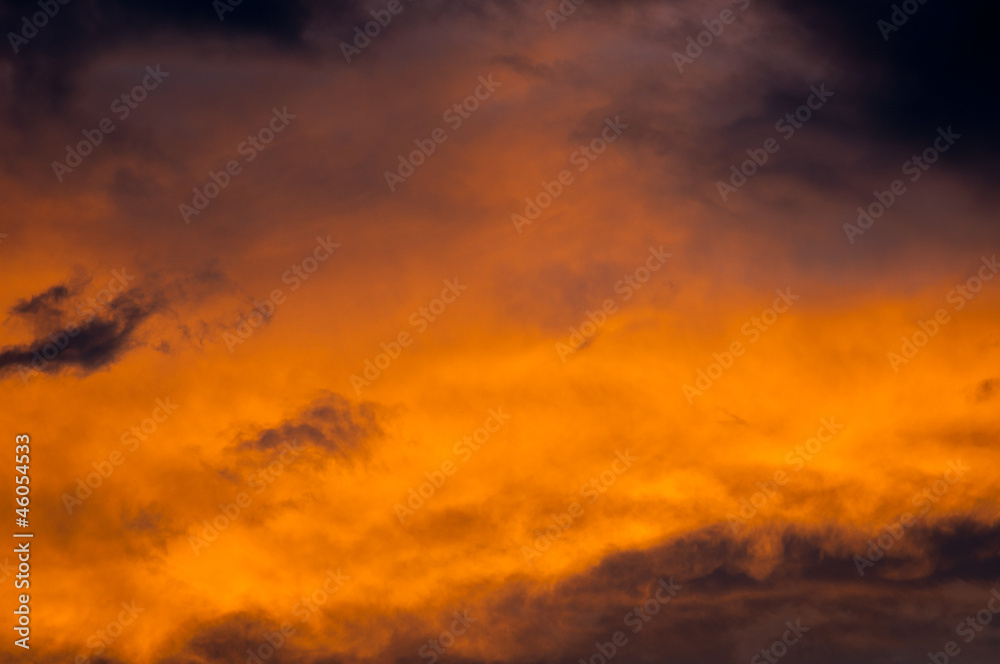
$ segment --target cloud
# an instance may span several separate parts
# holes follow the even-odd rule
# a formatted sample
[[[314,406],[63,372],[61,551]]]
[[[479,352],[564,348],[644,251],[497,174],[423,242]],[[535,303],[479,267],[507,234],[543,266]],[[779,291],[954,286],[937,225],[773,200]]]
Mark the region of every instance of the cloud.
[[[36,334],[41,334],[43,330],[49,330],[60,326],[64,318],[63,305],[68,298],[79,293],[80,287],[72,287],[66,284],[58,284],[37,295],[27,299],[20,299],[10,310],[10,316],[6,319],[5,323],[16,317],[23,319],[32,326]]]
[[[183,625],[170,641],[183,644],[178,651],[158,660],[162,664],[196,661],[208,663],[237,661],[286,621],[297,630],[279,650],[275,660],[314,664],[345,661],[366,662],[412,660],[422,645],[439,637],[458,611],[475,620],[440,661],[567,664],[591,657],[597,643],[609,643],[620,630],[629,642],[617,653],[621,661],[652,661],[665,657],[694,664],[746,660],[781,637],[787,621],[798,622],[807,632],[795,649],[798,660],[830,664],[846,660],[875,664],[892,655],[916,658],[929,650],[940,650],[959,620],[985,606],[1000,571],[993,555],[1000,541],[1000,524],[957,515],[916,528],[900,541],[917,557],[930,562],[919,573],[900,576],[896,550],[877,563],[872,576],[859,577],[851,558],[869,535],[847,527],[770,526],[736,537],[724,525],[687,533],[647,549],[609,553],[598,565],[552,582],[513,576],[486,587],[451,593],[449,611],[419,609],[380,616],[377,603],[362,608],[339,597],[304,626],[289,612],[228,613],[198,625]],[[346,655],[342,645],[326,639],[322,646],[307,648],[316,635],[344,631],[366,647]],[[962,650],[971,656],[988,654],[993,646],[988,636]],[[382,619],[393,621],[389,633],[378,625]]]
[[[98,314],[91,309],[91,318],[81,323],[72,323],[54,330],[24,345],[5,346],[0,351],[0,374],[8,374],[28,368],[54,375],[68,368],[76,368],[87,374],[115,363],[129,349],[136,345],[136,334],[141,324],[163,306],[159,297],[149,297],[140,289],[134,288],[118,295],[105,307],[100,308]],[[11,311],[20,315],[49,317],[63,314],[52,307],[52,302],[60,302],[65,298],[63,286],[56,286],[26,301],[19,302]]]
[[[196,41],[215,39],[231,42],[261,39],[272,49],[288,50],[302,47],[302,34],[312,13],[310,3],[299,0],[247,0],[219,17],[214,2],[156,0],[139,4],[115,0],[75,0],[64,5],[60,3],[59,12],[15,53],[9,48],[3,49],[0,59],[13,67],[15,92],[7,110],[19,118],[27,119],[26,110],[37,107],[25,103],[30,99],[43,100],[47,109],[56,109],[76,88],[75,77],[92,62],[111,52],[163,37]],[[4,26],[20,27],[22,18],[38,12],[37,1],[17,0],[4,3]],[[329,13],[338,14],[353,6],[353,2],[333,2]]]
[[[353,403],[339,394],[327,393],[317,399],[299,414],[274,427],[265,429],[239,443],[238,448],[263,451],[274,450],[286,442],[296,442],[311,445],[326,452],[346,456],[362,450],[368,442],[384,435],[381,421],[385,413],[378,405],[369,402]]]
[[[57,313],[55,305],[66,299],[71,293],[70,289],[65,285],[61,284],[52,287],[45,291],[26,300],[20,300],[11,310],[12,314],[28,316],[34,316]]]
[[[137,4],[72,0],[18,55],[0,55],[0,84],[16,101],[16,122],[4,122],[12,222],[7,305],[12,336],[0,351],[0,371],[13,374],[66,337],[68,346],[44,365],[47,400],[13,389],[8,429],[75,443],[39,468],[38,501],[65,515],[39,524],[64,552],[38,597],[60,642],[80,643],[113,620],[122,599],[149,599],[150,617],[110,648],[121,661],[240,662],[334,563],[359,579],[269,662],[410,661],[465,608],[479,621],[439,661],[575,664],[621,629],[630,640],[614,661],[747,662],[798,616],[812,629],[787,662],[926,661],[997,579],[995,378],[997,293],[992,284],[897,375],[884,358],[994,246],[989,187],[955,174],[990,144],[985,108],[966,106],[995,92],[963,88],[986,64],[946,75],[972,47],[942,47],[936,30],[965,34],[988,28],[937,20],[966,10],[927,3],[885,44],[875,22],[886,7],[758,0],[681,75],[670,56],[731,2],[586,2],[554,32],[544,14],[559,2],[411,2],[349,66],[336,47],[382,3],[242,2],[220,22],[210,1]],[[855,247],[840,230],[877,188],[881,192],[946,115],[964,139]],[[854,563],[881,524],[960,453],[977,471],[860,578]],[[851,424],[738,535],[724,517],[832,412]],[[173,78],[109,134],[70,181],[57,183],[49,165],[103,117],[146,65],[161,61]],[[824,82],[836,94],[727,204],[714,185],[775,131],[774,124]],[[640,459],[539,559],[528,565],[519,550],[605,474],[617,448]],[[105,300],[89,321],[74,309],[89,282],[52,277],[52,265],[142,266],[142,287]],[[610,297],[620,304],[587,351],[563,366],[554,348]],[[348,377],[403,329],[414,341],[357,400]],[[176,210],[233,158],[245,166],[197,221],[186,226]],[[391,195],[382,176],[439,125],[448,135],[402,189]],[[231,354],[218,337],[273,292],[286,296],[251,341]],[[509,220],[565,167],[575,178],[522,237]],[[250,164],[237,147],[284,104],[299,119]],[[751,346],[743,329],[771,303],[778,287],[802,294],[801,303]],[[504,86],[454,131],[441,115],[491,72]],[[569,156],[616,114],[631,127],[585,171]],[[680,391],[735,341],[747,350],[693,406]],[[304,262],[318,233],[343,243],[344,253],[293,287],[283,275]],[[627,302],[615,286],[661,244],[676,257]],[[671,575],[684,589],[635,635],[623,620]],[[457,276],[471,294],[419,333],[411,318]],[[188,537],[205,531],[244,492],[253,499],[205,554],[195,557]],[[117,451],[128,459],[80,512],[64,513],[59,492],[86,491]],[[461,453],[489,410],[501,406],[515,418],[471,457]],[[151,435],[156,400],[167,396],[184,407]],[[394,505],[411,499],[424,502],[419,517],[400,525]],[[308,449],[290,465],[272,465],[293,440]],[[38,5],[34,1],[9,5],[5,26]],[[110,367],[82,388],[74,376]],[[963,654],[997,643],[990,632]],[[114,581],[94,594],[93,578]]]
[[[988,400],[995,396],[1000,383],[997,379],[989,379],[983,381],[977,385],[975,393],[975,398],[977,402],[983,402]]]
[[[896,30],[885,29],[886,39],[878,21],[889,22],[895,5],[866,3],[862,0],[826,0],[806,4],[783,0],[777,4],[811,32],[815,51],[830,53],[842,63],[846,77],[866,84],[857,88],[856,109],[866,126],[852,126],[876,140],[890,137],[903,142],[922,144],[938,125],[954,125],[956,130],[975,138],[961,153],[974,167],[995,169],[995,165],[983,163],[982,158],[1000,149],[1000,136],[992,111],[1000,102],[1000,89],[984,83],[992,77],[991,65],[998,56],[996,41],[990,38],[998,18],[996,8],[969,0],[946,3],[918,3],[918,9]]]
[[[588,658],[596,641],[605,642],[619,629],[630,639],[623,661],[653,660],[667,652],[676,661],[711,662],[747,659],[780,636],[784,620],[800,618],[811,629],[798,654],[803,661],[834,662],[840,661],[877,662],[889,654],[916,656],[946,640],[955,623],[940,614],[980,609],[1000,574],[1000,565],[993,554],[1000,542],[1000,523],[955,515],[915,528],[892,550],[861,578],[852,560],[855,553],[863,554],[869,534],[847,527],[770,526],[736,537],[723,525],[685,534],[648,549],[612,553],[593,568],[548,585],[514,580],[497,590],[478,609],[484,629],[506,635],[496,661],[521,661],[535,653],[531,661],[562,662]],[[659,580],[672,578],[682,586],[674,599],[651,616],[635,636],[625,620],[656,593]],[[899,607],[939,601],[942,613],[908,611]],[[752,647],[746,646],[748,632],[762,633]],[[969,651],[989,653],[989,645],[980,642]],[[958,597],[948,589],[965,588]]]

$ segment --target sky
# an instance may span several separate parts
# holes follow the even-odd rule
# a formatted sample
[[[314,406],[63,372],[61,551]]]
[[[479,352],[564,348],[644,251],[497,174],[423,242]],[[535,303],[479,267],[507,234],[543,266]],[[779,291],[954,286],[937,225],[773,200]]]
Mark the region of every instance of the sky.
[[[0,426],[11,447],[30,436],[30,470],[4,469],[3,508],[15,510],[15,477],[30,477],[30,538],[30,586],[15,586],[18,538],[0,554],[5,634],[0,661],[85,664],[650,663],[992,663],[1000,649],[1000,456],[1000,229],[997,225],[996,10],[971,1],[587,0],[177,1],[39,0],[0,3],[0,197],[0,318]],[[15,631],[21,604],[29,606],[30,639]]]

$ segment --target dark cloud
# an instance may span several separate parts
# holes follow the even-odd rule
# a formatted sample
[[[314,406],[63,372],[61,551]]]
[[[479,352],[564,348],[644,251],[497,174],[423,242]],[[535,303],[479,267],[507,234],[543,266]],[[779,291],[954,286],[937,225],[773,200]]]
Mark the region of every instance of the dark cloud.
[[[326,393],[315,401],[301,413],[272,428],[268,428],[239,443],[238,448],[263,451],[276,449],[286,442],[294,442],[311,445],[326,452],[345,456],[361,450],[370,441],[383,435],[381,420],[383,415],[379,407],[369,402],[353,403],[336,393]]]
[[[651,549],[612,553],[595,567],[555,583],[535,584],[517,576],[445,613],[434,611],[394,616],[394,629],[376,657],[351,661],[410,661],[427,641],[438,637],[457,609],[475,619],[464,639],[497,644],[489,660],[468,659],[452,652],[441,655],[440,662],[528,662],[567,664],[590,659],[598,643],[607,644],[619,630],[629,641],[618,649],[616,662],[677,661],[691,664],[747,660],[782,637],[788,620],[808,630],[794,647],[795,661],[834,664],[845,661],[870,664],[921,659],[927,652],[941,650],[961,620],[985,607],[1000,576],[995,554],[1000,544],[1000,526],[960,517],[922,525],[904,535],[900,543],[925,562],[920,571],[900,575],[894,548],[862,579],[851,559],[871,534],[790,526],[761,528],[745,535],[732,536],[727,525],[689,533]],[[283,622],[296,622],[287,615],[227,615],[179,639],[181,652],[161,659],[160,664],[236,662]],[[294,635],[280,650],[275,660],[315,664],[343,661],[334,653],[298,650]],[[337,616],[324,610],[310,630],[323,631],[326,619],[364,634],[371,618]],[[1000,637],[986,633],[961,649],[970,659],[991,654]],[[652,602],[669,596],[661,582],[675,590],[669,602]]]
[[[992,84],[998,45],[991,35],[1000,13],[995,6],[968,0],[952,3],[926,2],[885,42],[877,22],[891,16],[894,4],[862,1],[805,3],[781,0],[752,3],[746,13],[679,74],[669,57],[657,64],[667,71],[632,82],[621,114],[633,124],[623,141],[664,157],[665,179],[680,196],[695,194],[720,212],[719,227],[732,226],[734,217],[771,219],[781,229],[792,228],[805,211],[786,191],[794,187],[800,202],[804,191],[836,201],[860,199],[856,205],[844,205],[847,215],[877,187],[884,189],[899,172],[903,162],[932,145],[941,126],[962,136],[933,169],[937,172],[958,171],[983,200],[991,200],[1000,135],[994,116],[1000,101],[1000,88]],[[701,21],[717,17],[720,6],[694,3],[682,6],[678,24],[664,27],[661,21],[633,27],[639,37],[662,44],[668,55],[685,49],[686,39],[706,29]],[[730,166],[748,160],[747,149],[758,149],[773,136],[781,149],[724,205],[714,183],[728,178]],[[811,86],[823,84],[835,94],[786,142],[775,129],[775,123],[805,103]],[[930,219],[911,220],[907,228],[956,235],[955,220],[938,214]],[[676,114],[676,99],[684,99],[689,110]],[[644,2],[617,3],[618,8],[647,6]],[[816,238],[807,237],[806,247],[813,248]],[[984,217],[993,203],[982,204]]]
[[[70,289],[65,285],[61,284],[52,287],[40,294],[34,296],[26,300],[19,300],[11,310],[12,314],[31,316],[42,315],[48,313],[57,313],[56,305],[67,298],[71,293]]]
[[[31,298],[19,300],[10,310],[10,315],[5,323],[12,318],[18,318],[28,323],[34,331],[36,335],[40,335],[46,330],[56,329],[62,325],[64,317],[63,309],[67,299],[71,296],[79,293],[80,287],[66,284],[58,284]]]
[[[1000,55],[994,33],[1000,14],[996,5],[969,0],[944,3],[922,2],[903,3],[826,0],[808,3],[780,0],[779,5],[812,33],[817,51],[827,52],[841,60],[847,77],[868,80],[871,84],[856,100],[866,112],[861,117],[871,124],[865,128],[869,134],[920,143],[939,125],[954,125],[956,131],[967,132],[969,151],[979,156],[995,153],[1000,135],[995,119],[995,110],[1000,102],[1000,91],[995,84],[995,63]],[[895,6],[919,7],[897,31],[887,31],[886,39],[877,22],[890,19]]]
[[[180,42],[218,40],[228,43],[259,43],[273,49],[288,51],[304,48],[303,33],[314,19],[340,19],[353,13],[358,2],[345,0],[322,3],[305,0],[244,0],[240,3],[214,3],[210,0],[154,0],[135,4],[122,0],[74,0],[66,4],[59,3],[59,12],[14,52],[9,44],[0,50],[0,60],[9,63],[14,71],[13,81],[14,93],[8,110],[24,121],[39,109],[27,99],[45,99],[48,110],[56,110],[74,89],[76,76],[90,63],[111,52],[136,45],[155,45],[161,48]],[[21,30],[23,17],[39,12],[37,0],[6,0],[0,6],[0,22],[5,32]],[[234,7],[220,16],[215,6],[225,4]]]
[[[940,650],[962,616],[983,608],[1000,576],[1000,564],[995,555],[1000,539],[1000,524],[957,518],[928,523],[909,532],[861,578],[852,557],[864,553],[870,533],[851,532],[833,528],[766,527],[735,537],[726,526],[686,534],[652,549],[614,553],[594,568],[544,589],[524,582],[511,582],[478,611],[488,617],[490,627],[526,644],[529,651],[551,653],[532,661],[573,662],[594,652],[595,641],[608,642],[615,631],[624,631],[629,639],[622,661],[673,661],[696,662],[745,661],[781,636],[784,621],[800,619],[811,630],[796,648],[796,660],[826,663],[845,661],[871,663],[920,657],[930,649]],[[626,626],[625,618],[655,594],[659,580],[672,578],[682,586],[673,600],[659,609],[636,635]],[[985,639],[968,647],[967,653],[985,656],[996,641]],[[902,611],[901,606],[922,605],[924,612]],[[960,596],[951,591],[959,586],[967,590]]]
[[[764,98],[766,110],[761,117],[745,117],[727,128],[727,132],[758,120],[768,125],[800,103],[809,85],[822,81],[797,79],[802,70],[794,65],[812,61],[811,70],[828,82],[836,78],[837,103],[852,110],[837,116],[838,130],[880,146],[889,143],[922,147],[938,126],[953,125],[956,131],[972,139],[959,150],[973,166],[995,168],[995,163],[982,161],[1000,148],[1000,131],[994,118],[1000,99],[1000,88],[993,84],[1000,46],[992,36],[1000,15],[997,5],[968,0],[945,3],[914,0],[908,3],[826,0],[804,3],[793,0],[763,0],[749,4],[745,16],[754,19],[752,26],[738,21],[705,50],[705,57],[686,69],[684,78],[707,76],[712,58],[735,46],[739,37],[760,38],[772,51],[744,61],[746,70],[709,94],[709,109],[719,109],[720,97],[739,91],[736,104]],[[686,38],[706,29],[701,21],[715,18],[728,3],[686,3],[678,24],[666,30],[661,27],[639,26],[645,37],[669,44],[670,52],[684,50]],[[896,6],[918,7],[897,30],[883,30],[878,21],[890,22]],[[604,10],[616,10],[621,18],[627,8],[647,9],[651,4],[642,0],[601,3]],[[800,53],[802,63],[788,62],[772,56],[787,48]],[[658,88],[657,82],[643,81],[650,90]]]
[[[992,398],[996,393],[1000,383],[996,378],[982,381],[976,388],[975,397],[977,402],[983,402]]]
[[[238,284],[221,268],[219,259],[213,259],[207,262],[196,265],[186,274],[171,280],[163,278],[159,274],[153,275],[154,280],[158,279],[164,284],[162,288],[171,302],[183,302],[189,304],[199,304],[210,297],[223,293],[230,293],[238,291]]]
[[[6,346],[0,349],[0,374],[9,374],[29,369],[55,375],[68,368],[74,368],[89,373],[114,363],[137,342],[135,337],[140,325],[163,306],[162,298],[146,296],[142,290],[135,288],[117,295],[107,306],[96,309],[84,309],[86,316],[84,321],[71,322],[64,327],[57,328],[25,345]],[[23,304],[15,305],[15,309],[34,311],[51,303],[53,288]],[[31,301],[39,301],[45,304],[31,305]],[[58,293],[61,287],[55,287]]]
[[[198,629],[176,653],[158,659],[158,664],[228,663],[247,662],[247,649],[255,650],[262,644],[268,644],[264,637],[279,626],[266,625],[261,619],[244,612],[223,617]],[[277,655],[268,659],[276,664],[287,660],[288,652],[281,649]]]

